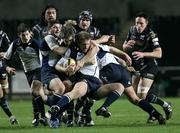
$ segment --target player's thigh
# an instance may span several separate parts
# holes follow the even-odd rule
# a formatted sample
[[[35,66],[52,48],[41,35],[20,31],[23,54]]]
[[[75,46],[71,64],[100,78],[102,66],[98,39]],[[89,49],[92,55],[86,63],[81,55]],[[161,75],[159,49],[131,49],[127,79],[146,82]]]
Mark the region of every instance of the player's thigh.
[[[87,93],[88,89],[88,86],[86,82],[81,81],[77,83],[76,83],[73,88],[72,91],[71,91],[67,93],[66,93],[71,99],[71,100],[79,98],[83,96]]]
[[[8,79],[2,79],[4,80],[0,80],[0,86],[1,84],[0,88],[2,89],[2,94],[7,94],[9,91],[9,84]]]
[[[118,95],[121,95],[122,94],[124,90],[124,86],[122,84],[118,83],[110,83],[112,84],[107,84],[100,87],[95,93],[96,94],[94,94],[96,99],[100,99],[105,97],[112,92],[115,91],[120,94]]]

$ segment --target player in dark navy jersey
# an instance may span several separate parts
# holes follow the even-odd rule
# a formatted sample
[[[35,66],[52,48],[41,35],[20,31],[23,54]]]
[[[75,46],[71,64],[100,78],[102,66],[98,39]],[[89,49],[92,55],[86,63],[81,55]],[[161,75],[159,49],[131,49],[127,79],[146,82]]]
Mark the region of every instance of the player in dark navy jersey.
[[[149,28],[149,19],[146,13],[140,12],[142,13],[137,14],[135,18],[135,25],[130,27],[130,29],[126,40],[123,45],[123,49],[132,57],[132,65],[135,69],[136,71],[134,72],[132,77],[133,83],[134,88],[140,98],[142,98],[148,101],[148,102],[157,104],[163,107],[164,110],[166,115],[166,120],[170,119],[172,114],[172,110],[171,106],[167,102],[163,101],[159,98],[153,94],[147,92],[150,90],[150,89],[154,81],[155,76],[157,75],[158,69],[156,59],[162,57],[162,52],[161,48],[159,44],[159,40],[157,35],[154,31]],[[152,122],[153,118],[150,116],[147,122]]]
[[[42,42],[43,38],[48,34],[48,26],[55,21],[58,20],[58,15],[59,17],[58,10],[54,5],[47,5],[43,10],[40,17],[41,17],[40,20],[40,22],[38,23],[32,28],[33,38],[38,40]],[[39,55],[41,63],[42,63],[42,56],[40,52]]]
[[[7,50],[10,44],[10,42],[9,38],[5,32],[1,29],[1,26],[0,29],[0,105],[3,110],[9,118],[11,124],[16,124],[18,123],[17,119],[13,115],[10,109],[9,104],[6,98],[6,94],[8,93],[8,89],[9,85],[8,80],[8,76],[5,68],[4,59],[3,59],[5,51]]]
[[[78,21],[78,25],[76,26],[75,27],[77,33],[81,31],[85,31],[89,33],[90,33],[91,37],[92,40],[96,40],[96,43],[101,44],[105,43],[109,45],[114,44],[115,42],[115,36],[113,35],[102,35],[99,29],[98,28],[91,25],[93,19],[93,15],[92,15],[91,11],[87,10],[82,11],[79,15]]]
[[[41,81],[40,66],[41,68],[39,57],[39,41],[32,39],[31,35],[32,36],[30,28],[26,24],[22,23],[20,23],[17,29],[19,38],[13,41],[10,46],[6,52],[4,57],[6,61],[7,60],[10,60],[12,56],[16,53],[17,53],[20,58],[22,64],[24,69],[25,74],[27,78],[29,85],[30,86],[32,90],[41,87]],[[32,123],[35,127],[38,126],[38,125],[40,121],[43,125],[47,125],[45,114],[44,104],[41,98],[42,97],[36,96],[32,93],[33,96],[32,101],[33,107],[34,119],[32,122]],[[15,68],[14,68],[7,66],[6,69],[9,73],[13,73],[12,74],[16,72]],[[41,117],[39,120],[39,113],[41,113]]]
[[[58,20],[58,9],[53,5],[47,5],[44,9],[41,14],[41,18],[40,23],[36,24],[33,28],[32,30],[33,34],[33,38],[40,40],[44,38],[48,33],[48,25],[53,22],[57,20]]]

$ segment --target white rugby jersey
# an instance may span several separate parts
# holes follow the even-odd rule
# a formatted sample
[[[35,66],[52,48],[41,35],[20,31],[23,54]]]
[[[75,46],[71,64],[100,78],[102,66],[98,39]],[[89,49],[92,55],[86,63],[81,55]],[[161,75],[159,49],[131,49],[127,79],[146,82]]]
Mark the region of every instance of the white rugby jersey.
[[[118,64],[119,64],[116,59],[117,58],[119,58],[114,55],[110,53],[109,54],[109,49],[108,45],[99,45],[100,50],[99,51],[97,55],[97,59],[99,68],[100,70],[105,66],[111,63]]]
[[[94,55],[94,57],[96,62],[92,65],[82,66],[84,67],[80,68],[79,72],[80,72],[85,75],[93,76],[99,78],[99,70],[97,62],[96,55]],[[64,64],[67,59],[71,57],[71,50],[70,48],[68,49],[67,50],[64,57],[59,60],[58,63],[59,64]],[[78,52],[77,51],[76,60],[76,61],[81,60],[85,55],[84,53]]]
[[[40,47],[40,51],[43,57],[42,64],[42,66],[46,67],[47,65],[53,67],[54,67],[60,57],[59,55],[55,54],[52,50],[57,47],[59,47],[57,39],[52,35],[47,35],[44,39],[44,40],[41,45]]]

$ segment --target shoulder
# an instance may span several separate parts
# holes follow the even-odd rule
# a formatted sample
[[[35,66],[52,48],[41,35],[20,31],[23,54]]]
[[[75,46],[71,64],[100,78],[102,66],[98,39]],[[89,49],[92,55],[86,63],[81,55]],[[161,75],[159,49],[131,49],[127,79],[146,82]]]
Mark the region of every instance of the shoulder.
[[[47,42],[51,41],[55,41],[56,39],[54,36],[49,34],[50,35],[46,35],[44,38],[45,41]]]
[[[134,26],[130,26],[129,31],[131,33],[135,33],[137,31],[135,25]]]
[[[89,30],[91,33],[92,31],[95,32],[100,32],[100,31],[97,27],[91,26],[90,25]]]
[[[158,37],[156,33],[151,29],[149,29],[148,32],[148,38],[149,36],[152,40],[153,39]]]
[[[41,31],[43,29],[43,25],[40,23],[36,24],[32,29],[34,31]]]
[[[34,48],[37,48],[40,46],[41,42],[41,41],[36,39],[32,39],[31,42],[32,45],[36,47]],[[38,47],[37,47],[37,46],[38,46]]]
[[[31,42],[35,44],[39,44],[41,42],[38,40],[33,38],[31,41]]]
[[[8,38],[8,35],[6,34],[7,33],[2,30],[0,30],[0,36],[2,36],[4,38]]]
[[[13,45],[20,45],[20,41],[18,37],[17,39],[16,39],[13,41],[12,42]]]

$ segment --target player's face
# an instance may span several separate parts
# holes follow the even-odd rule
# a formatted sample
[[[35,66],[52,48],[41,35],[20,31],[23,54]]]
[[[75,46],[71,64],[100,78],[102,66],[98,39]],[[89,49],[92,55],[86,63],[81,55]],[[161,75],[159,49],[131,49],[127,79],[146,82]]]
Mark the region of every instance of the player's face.
[[[74,41],[74,37],[72,36],[68,36],[70,37],[66,37],[64,40],[64,42],[66,46],[70,46],[73,41]]]
[[[30,41],[31,37],[31,32],[29,31],[24,31],[26,32],[21,32],[19,35],[20,38],[23,43],[28,43]]]
[[[62,24],[56,23],[54,24],[53,25],[50,29],[51,34],[52,34],[58,37],[60,35],[61,25]]]
[[[137,17],[135,20],[135,24],[138,32],[141,33],[144,31],[148,24],[148,21],[143,17]]]
[[[84,30],[87,30],[89,28],[91,21],[89,19],[85,18],[81,19],[79,23],[79,27]]]
[[[50,8],[46,10],[45,13],[45,20],[48,22],[52,22],[56,20],[57,16],[56,10],[54,8]]]
[[[79,46],[80,50],[84,53],[87,53],[90,48],[91,44],[90,39],[89,40],[85,40],[83,43],[79,44]]]

